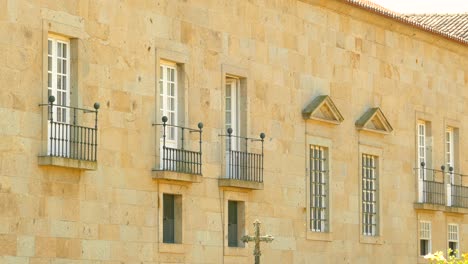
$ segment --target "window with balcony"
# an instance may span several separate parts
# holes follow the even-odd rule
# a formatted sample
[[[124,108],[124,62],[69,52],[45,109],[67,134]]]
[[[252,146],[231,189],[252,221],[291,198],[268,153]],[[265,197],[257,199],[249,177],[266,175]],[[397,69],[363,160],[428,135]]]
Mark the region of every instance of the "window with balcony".
[[[430,253],[431,253],[431,222],[425,221],[420,221],[419,224],[419,242],[420,240],[419,247],[419,254],[420,256],[424,256]]]
[[[432,139],[431,122],[422,120],[418,120],[417,125],[417,161],[418,169],[417,167],[418,183],[418,199],[420,203],[434,204],[445,205],[445,199],[444,176],[443,172],[432,167]]]
[[[246,102],[245,91],[246,79],[229,75],[225,77],[224,103],[224,128],[227,134],[222,134],[224,145],[224,166],[223,175],[219,181],[219,186],[224,186],[237,187],[249,189],[263,189],[263,146],[265,134],[261,132],[259,138],[246,137]]]
[[[159,114],[161,122],[154,124],[157,128],[158,146],[157,157],[157,164],[155,170],[154,178],[188,182],[198,182],[201,180],[202,168],[202,132],[203,125],[200,121],[196,128],[185,126],[185,110],[183,95],[185,92],[183,85],[184,73],[184,66],[171,61],[161,60],[159,66]]]
[[[312,232],[328,232],[329,217],[328,180],[328,150],[324,147],[315,145],[311,145],[310,148],[310,225],[309,227]]]
[[[97,144],[98,114],[99,104],[95,103],[93,108],[82,108],[73,106],[72,102],[76,102],[78,98],[72,98],[71,86],[72,72],[71,40],[61,36],[53,35],[49,35],[47,41],[47,102],[39,105],[43,106],[47,117],[47,124],[44,128],[44,135],[46,135],[46,150],[44,154],[39,157],[39,164],[84,169],[96,169],[97,153]]]

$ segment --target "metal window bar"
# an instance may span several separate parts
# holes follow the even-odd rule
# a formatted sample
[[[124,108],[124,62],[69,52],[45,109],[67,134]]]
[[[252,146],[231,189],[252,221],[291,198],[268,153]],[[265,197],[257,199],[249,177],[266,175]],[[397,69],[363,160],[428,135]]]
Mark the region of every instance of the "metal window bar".
[[[97,161],[97,152],[98,110],[101,104],[97,103],[94,104],[94,110],[55,104],[55,96],[49,96],[47,104],[39,104],[40,107],[47,106],[48,114],[48,149],[47,154],[48,156],[68,158],[89,161]],[[77,116],[78,112],[95,114],[94,123],[94,127],[82,125],[78,124],[78,120]],[[72,118],[71,123],[54,120],[54,112],[64,115],[66,109],[71,112]]]
[[[203,123],[198,123],[198,129],[196,129],[180,126],[168,124],[168,118],[165,116],[162,117],[162,123],[154,124],[152,125],[162,127],[163,138],[162,153],[161,170],[187,173],[192,174],[202,174],[202,133]],[[185,136],[185,132],[192,133],[199,133],[199,151],[194,151],[185,149],[185,145],[186,141]],[[179,135],[181,135],[179,140],[180,146],[176,148],[167,146],[166,144],[166,140],[168,133],[168,129],[180,129]]]
[[[263,174],[264,152],[264,142],[265,134],[260,132],[259,138],[254,138],[244,137],[232,135],[233,129],[228,127],[226,135],[218,135],[222,137],[227,137],[227,148],[226,167],[226,178],[230,179],[243,180],[241,181],[263,182]],[[233,150],[232,147],[232,139],[238,138],[245,141],[245,151]],[[248,141],[253,142],[261,142],[261,153],[256,153],[248,152]]]
[[[325,232],[327,223],[327,212],[328,208],[327,203],[327,183],[325,165],[326,160],[325,153],[325,148],[318,146],[311,146],[310,153],[310,215],[310,230],[317,232]]]
[[[441,166],[441,170],[425,168],[425,162],[421,162],[419,170],[419,174],[422,175],[422,203],[434,204],[441,205],[446,205],[446,193],[444,184],[443,180],[446,172],[444,172],[445,166]],[[440,173],[440,177],[441,181],[437,180],[437,174]],[[427,175],[432,175],[432,179],[428,179]]]

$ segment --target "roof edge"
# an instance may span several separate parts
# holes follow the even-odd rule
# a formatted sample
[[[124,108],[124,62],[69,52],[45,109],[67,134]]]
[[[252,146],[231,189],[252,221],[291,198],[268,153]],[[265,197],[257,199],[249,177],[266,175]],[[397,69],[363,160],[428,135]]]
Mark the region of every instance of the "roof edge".
[[[372,5],[369,5],[359,0],[340,0],[345,3],[371,12],[391,19],[411,26],[419,29],[445,38],[468,46],[468,41],[462,38],[436,29],[419,23],[408,18],[404,17],[404,15],[393,11],[389,11],[388,9],[384,8],[379,8]]]

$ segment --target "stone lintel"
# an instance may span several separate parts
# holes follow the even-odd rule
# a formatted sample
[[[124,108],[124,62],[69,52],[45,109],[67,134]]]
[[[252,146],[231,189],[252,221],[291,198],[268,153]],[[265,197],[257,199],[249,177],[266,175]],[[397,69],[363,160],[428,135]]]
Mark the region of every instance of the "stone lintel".
[[[47,156],[38,156],[38,164],[42,166],[50,166],[61,167],[78,169],[83,170],[97,170],[97,162],[95,161],[90,161],[68,158],[61,157]]]
[[[451,206],[423,203],[414,203],[414,208],[417,210],[439,211],[448,212],[446,213],[464,214],[468,214],[468,208],[457,207]]]
[[[246,189],[257,190],[263,190],[264,188],[264,183],[262,182],[249,181],[233,179],[223,178],[219,178],[218,183],[219,187],[233,187]]]
[[[159,170],[153,169],[152,175],[153,179],[160,180],[165,180],[178,182],[183,183],[200,183],[202,180],[202,176],[203,175],[178,172],[170,171]]]

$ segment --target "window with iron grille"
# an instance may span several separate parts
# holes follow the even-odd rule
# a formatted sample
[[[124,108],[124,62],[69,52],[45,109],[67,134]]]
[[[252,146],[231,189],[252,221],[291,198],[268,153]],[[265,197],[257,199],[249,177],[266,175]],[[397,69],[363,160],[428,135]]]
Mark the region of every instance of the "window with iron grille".
[[[370,236],[378,236],[378,209],[378,174],[377,176],[378,157],[373,155],[363,154],[362,157],[362,231],[363,235]]]
[[[163,194],[163,243],[181,243],[182,237],[182,220],[181,195],[167,194]]]
[[[419,224],[419,230],[420,250],[420,256],[424,256],[430,253],[431,251],[431,222],[423,221],[422,220]]]
[[[456,224],[449,224],[448,227],[448,248],[451,249],[450,255],[457,256],[459,255],[459,238],[458,225]]]
[[[311,231],[318,232],[327,232],[328,230],[329,221],[328,186],[327,149],[321,146],[311,145],[310,148],[310,225],[309,227]]]

